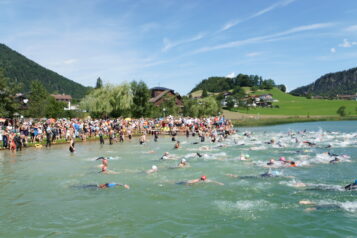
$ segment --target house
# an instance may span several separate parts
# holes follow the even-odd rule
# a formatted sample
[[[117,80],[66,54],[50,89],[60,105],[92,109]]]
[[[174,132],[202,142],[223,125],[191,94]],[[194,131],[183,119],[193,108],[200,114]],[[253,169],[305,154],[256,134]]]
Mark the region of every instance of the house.
[[[357,94],[353,95],[337,95],[339,94],[336,95],[337,99],[346,100],[353,100],[357,101]]]
[[[68,110],[75,110],[74,106],[71,106],[71,102],[72,98],[71,95],[61,94],[51,94],[52,97],[54,97],[56,101],[61,102],[65,102],[67,103],[67,107],[63,109]]]
[[[150,89],[151,93],[151,99],[148,101],[156,106],[159,106],[164,102],[167,97],[174,97],[175,99],[176,105],[180,107],[183,107],[183,102],[181,96],[177,93],[174,92],[174,90],[162,87],[155,87]]]

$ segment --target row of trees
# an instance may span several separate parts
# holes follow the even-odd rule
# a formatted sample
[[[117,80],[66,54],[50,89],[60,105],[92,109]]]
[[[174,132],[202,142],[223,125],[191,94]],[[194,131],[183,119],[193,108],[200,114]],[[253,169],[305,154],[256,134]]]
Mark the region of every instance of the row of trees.
[[[200,99],[194,99],[187,97],[182,98],[184,106],[180,108],[176,103],[176,98],[171,96],[166,96],[160,106],[156,106],[149,102],[151,96],[151,92],[145,83],[141,81],[139,82],[124,83],[120,85],[103,84],[102,80],[98,78],[95,88],[90,91],[80,102],[80,109],[89,113],[92,117],[96,118],[117,117],[121,116],[138,118],[143,117],[159,117],[167,115],[180,115],[198,117],[216,115],[221,111],[220,104],[215,97],[210,96]],[[10,79],[5,76],[4,71],[0,69],[0,117],[14,117],[19,116],[39,118],[44,117],[51,118],[72,117],[83,116],[83,112],[77,111],[78,112],[63,110],[68,105],[64,102],[57,102],[49,93],[40,81],[32,81],[29,87],[30,88],[25,101],[17,94],[22,91],[21,84],[16,83],[12,83]]]
[[[202,80],[191,92],[199,90],[206,90],[210,92],[220,92],[227,91],[233,88],[240,87],[253,87],[257,89],[272,89],[273,87],[277,87],[285,92],[287,88],[283,85],[276,85],[273,79],[264,79],[260,76],[256,75],[250,75],[240,74],[233,78],[221,77],[211,77],[207,79]]]
[[[102,80],[98,78],[96,86],[80,103],[80,108],[90,113],[92,117],[98,118],[115,117],[121,116],[138,118],[143,117],[159,117],[167,115],[180,115],[197,117],[215,115],[221,110],[220,105],[213,96],[202,99],[194,99],[187,97],[182,98],[184,104],[183,108],[179,107],[176,103],[175,97],[169,96],[165,96],[160,106],[156,106],[149,102],[151,92],[145,83],[141,81],[139,82],[133,81],[130,83],[125,83],[118,85],[113,85],[109,84],[103,85]]]
[[[33,117],[37,118],[44,117],[56,117],[54,118],[63,117],[74,117],[73,112],[63,110],[67,105],[63,102],[58,102],[51,96],[43,85],[40,81],[32,81],[29,88],[28,100],[24,101],[20,100],[23,99],[17,94],[22,91],[21,84],[11,81],[9,78],[5,77],[4,71],[0,68],[0,117],[7,117],[9,118],[18,116]]]

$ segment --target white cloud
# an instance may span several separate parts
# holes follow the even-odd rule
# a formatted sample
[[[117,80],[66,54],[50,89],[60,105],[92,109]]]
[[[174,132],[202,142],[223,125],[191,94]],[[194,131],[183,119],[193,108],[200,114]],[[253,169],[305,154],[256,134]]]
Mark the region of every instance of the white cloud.
[[[234,78],[236,76],[235,72],[231,72],[233,73],[230,73],[224,77],[228,78]]]
[[[345,31],[352,32],[357,32],[357,25],[353,25],[351,26],[350,26],[344,29]]]
[[[78,60],[76,59],[68,59],[63,62],[63,63],[67,65],[72,64],[78,62]]]
[[[318,24],[305,25],[292,28],[288,30],[268,35],[250,38],[244,40],[234,41],[218,45],[206,47],[204,47],[192,52],[192,54],[194,54],[212,51],[221,49],[238,47],[244,45],[269,41],[281,40],[281,37],[288,36],[292,34],[307,31],[316,30],[325,28],[330,27],[334,25],[334,23],[316,23]]]
[[[247,53],[246,56],[249,57],[254,57],[258,56],[262,54],[262,52],[249,52],[251,53]]]
[[[175,47],[177,47],[181,45],[196,41],[202,39],[205,35],[204,33],[200,33],[190,38],[177,41],[171,41],[167,38],[165,38],[163,39],[164,47],[162,49],[163,52],[165,52]]]
[[[339,44],[339,47],[348,48],[354,46],[352,45],[357,45],[357,42],[351,42],[347,40],[349,39],[345,39],[344,38],[343,43]]]
[[[259,11],[248,17],[243,20],[238,20],[238,19],[230,21],[223,26],[220,31],[225,31],[235,26],[240,23],[257,17],[267,13],[274,10],[275,9],[280,7],[284,7],[292,3],[297,0],[284,0],[275,3],[270,6]]]
[[[330,51],[332,53],[336,53],[336,49],[335,48],[331,48]]]

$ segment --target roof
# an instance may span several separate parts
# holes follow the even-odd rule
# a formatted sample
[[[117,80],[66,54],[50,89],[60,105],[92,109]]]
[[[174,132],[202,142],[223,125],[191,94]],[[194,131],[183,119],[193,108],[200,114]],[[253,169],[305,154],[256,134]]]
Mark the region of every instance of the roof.
[[[70,100],[72,99],[71,95],[59,94],[51,94],[52,98],[53,97],[57,100]]]
[[[156,91],[167,91],[165,90],[170,91],[175,91],[173,90],[168,88],[162,87],[154,87],[149,90]]]
[[[155,97],[150,99],[149,102],[153,102],[153,103],[157,101],[167,93],[171,90],[168,90],[170,89],[166,90],[162,92]]]

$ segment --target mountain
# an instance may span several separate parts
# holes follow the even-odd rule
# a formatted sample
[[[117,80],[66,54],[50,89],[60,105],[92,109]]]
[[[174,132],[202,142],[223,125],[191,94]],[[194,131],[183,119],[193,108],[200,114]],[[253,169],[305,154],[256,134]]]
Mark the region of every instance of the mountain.
[[[37,80],[42,83],[49,93],[53,93],[68,94],[77,99],[84,97],[90,88],[82,85],[66,78],[50,70],[45,68],[8,47],[4,44],[0,44],[0,68],[3,68],[5,72],[5,76],[23,85],[23,92],[26,93],[30,90],[31,81]]]
[[[345,94],[352,95],[357,93],[357,68],[351,68],[351,69],[334,73],[330,73],[322,76],[313,83],[306,86],[300,87],[296,89],[291,91],[290,93],[297,96],[304,96],[309,94],[312,95],[329,96],[333,97],[339,94]]]

